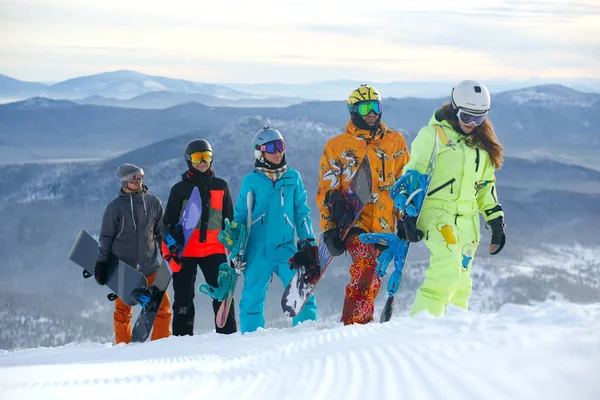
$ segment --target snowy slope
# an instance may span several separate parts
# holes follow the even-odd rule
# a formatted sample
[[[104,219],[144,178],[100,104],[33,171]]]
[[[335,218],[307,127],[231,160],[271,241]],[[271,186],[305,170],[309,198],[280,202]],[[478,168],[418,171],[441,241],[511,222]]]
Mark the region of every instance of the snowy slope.
[[[505,305],[498,313],[486,315],[452,309],[446,317],[437,319],[425,316],[416,318],[396,317],[389,323],[345,327],[337,323],[308,323],[296,328],[262,330],[246,335],[219,336],[214,333],[194,337],[172,338],[150,343],[112,346],[108,344],[83,344],[0,353],[0,399],[64,399],[68,398],[103,399],[163,398],[182,399],[418,399],[600,399],[600,381],[596,378],[600,367],[600,304],[586,305],[547,302],[535,307]]]

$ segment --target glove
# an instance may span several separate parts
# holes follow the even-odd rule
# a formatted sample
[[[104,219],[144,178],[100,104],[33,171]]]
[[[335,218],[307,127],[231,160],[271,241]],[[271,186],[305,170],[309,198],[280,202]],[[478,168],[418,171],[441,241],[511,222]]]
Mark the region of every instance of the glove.
[[[183,230],[180,224],[176,224],[174,228],[170,232],[165,235],[164,241],[170,253],[175,254],[182,250],[185,243],[185,239],[184,235]]]
[[[340,228],[333,228],[323,233],[323,236],[325,244],[332,256],[338,256],[342,254],[345,250],[345,246],[340,236]]]
[[[418,242],[422,239],[424,235],[422,231],[417,228],[417,217],[413,216],[409,216],[405,213],[403,213],[403,219],[401,220],[403,229],[408,240],[413,243]]]
[[[335,223],[337,227],[343,230],[349,228],[355,217],[354,207],[353,206],[340,191],[332,190],[327,192],[325,198],[325,203],[330,213],[329,220]]]
[[[408,240],[407,236],[406,231],[403,225],[402,220],[398,220],[397,227],[398,227],[397,231],[397,235],[399,239],[406,241]]]
[[[298,251],[290,260],[290,269],[298,269],[303,266],[307,267],[318,264],[318,255],[317,248],[307,239],[303,239],[298,241],[297,245]]]
[[[95,265],[94,272],[94,277],[96,281],[99,285],[104,285],[106,284],[107,276],[108,264],[105,262],[101,261],[97,261]]]
[[[231,261],[231,266],[235,271],[238,275],[239,275],[243,274],[246,268],[246,262],[242,260],[242,259],[239,254],[238,255],[232,258]]]
[[[503,248],[505,244],[506,239],[505,234],[505,227],[504,220],[502,216],[501,216],[487,222],[491,229],[492,233],[491,240],[489,248],[489,254],[494,255],[498,254]]]

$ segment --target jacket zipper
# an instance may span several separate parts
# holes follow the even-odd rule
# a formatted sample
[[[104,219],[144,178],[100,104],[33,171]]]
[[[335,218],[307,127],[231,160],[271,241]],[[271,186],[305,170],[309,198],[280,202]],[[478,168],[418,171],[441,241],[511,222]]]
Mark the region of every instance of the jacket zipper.
[[[480,152],[479,148],[476,148],[476,158],[475,163],[476,161],[476,167],[475,172],[478,172],[479,163],[480,159]]]
[[[426,195],[430,196],[449,185],[451,185],[451,193],[453,193],[453,183],[454,183],[456,179],[454,178],[453,178],[448,181],[434,189],[427,193],[429,194]]]
[[[383,177],[382,180],[384,183],[386,178],[385,171],[385,159],[384,161],[385,154],[381,154],[380,156],[381,160],[382,169],[382,173]]]
[[[284,206],[284,189],[282,185],[280,189],[281,197],[281,206]]]

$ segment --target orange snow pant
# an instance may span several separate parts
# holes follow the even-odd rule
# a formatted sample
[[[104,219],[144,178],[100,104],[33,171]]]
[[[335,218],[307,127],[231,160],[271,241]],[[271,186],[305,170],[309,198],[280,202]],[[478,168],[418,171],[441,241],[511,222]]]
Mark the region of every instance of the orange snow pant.
[[[132,328],[131,324],[132,312],[132,307],[127,305],[118,297],[115,301],[114,321],[115,343],[130,343],[132,336]],[[165,293],[155,319],[151,336],[151,340],[155,340],[171,336],[171,323],[172,315],[170,301],[168,292]],[[157,273],[147,276],[148,285],[152,285]]]
[[[373,245],[369,244],[365,244],[361,242],[358,235],[350,235],[346,241],[346,249],[350,253],[353,263],[350,268],[351,281],[346,287],[341,321],[346,325],[358,323],[363,324],[373,321],[374,303],[376,297],[380,289],[382,280],[376,275],[377,256],[377,252]]]

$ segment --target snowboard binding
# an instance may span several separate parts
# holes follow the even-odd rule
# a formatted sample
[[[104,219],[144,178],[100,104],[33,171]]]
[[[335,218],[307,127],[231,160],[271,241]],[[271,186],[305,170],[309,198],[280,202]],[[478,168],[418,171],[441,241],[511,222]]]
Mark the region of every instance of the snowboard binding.
[[[148,312],[154,312],[158,311],[164,292],[155,286],[154,285],[147,288],[140,288],[136,289],[132,292],[132,296],[137,300],[138,304],[140,304],[142,308]]]

